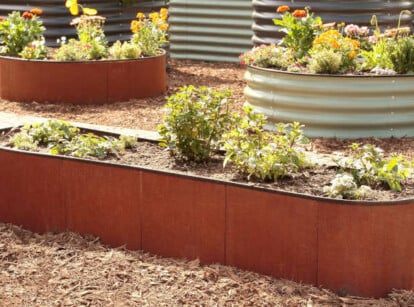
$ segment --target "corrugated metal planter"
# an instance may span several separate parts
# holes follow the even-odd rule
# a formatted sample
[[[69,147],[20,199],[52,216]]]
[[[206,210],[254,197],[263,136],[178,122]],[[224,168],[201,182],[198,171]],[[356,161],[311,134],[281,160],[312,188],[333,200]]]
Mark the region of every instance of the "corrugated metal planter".
[[[357,76],[323,75],[291,73],[248,66],[245,75],[247,86],[244,91],[248,101],[261,112],[267,115],[270,123],[297,121],[305,125],[305,134],[311,137],[337,137],[344,138],[377,137],[383,138],[390,137],[414,136],[414,75],[386,76]]]
[[[132,249],[140,249],[164,256],[198,258],[204,263],[222,263],[274,276],[319,285],[347,294],[379,297],[385,295],[394,288],[414,290],[414,200],[379,202],[336,200],[270,190],[249,186],[245,184],[227,182],[138,167],[21,151],[0,146],[0,168],[5,175],[0,176],[0,221],[13,223],[38,232],[70,230],[99,236],[104,242],[114,246],[124,245]]]
[[[152,11],[158,11],[161,7],[165,6],[165,1],[161,0],[137,0],[135,4],[126,7],[116,0],[84,0],[80,2],[86,6],[89,6],[97,9],[99,14],[107,18],[104,28],[108,41],[113,42],[117,40],[127,40],[131,37],[130,26],[130,21],[135,18],[137,11],[149,12]],[[48,45],[53,46],[57,45],[56,40],[62,36],[71,37],[76,37],[74,26],[68,25],[73,18],[65,7],[64,0],[2,0],[0,4],[0,16],[6,17],[10,11],[24,11],[37,6],[43,10],[42,20],[47,29],[45,35]]]
[[[163,50],[162,55],[132,60],[110,60],[65,62],[46,60],[27,60],[16,58],[0,56],[0,98],[8,100],[22,102],[57,103],[90,104],[100,104],[161,95],[166,89],[166,55]]]
[[[275,26],[272,19],[281,17],[276,12],[277,7],[281,5],[287,5],[294,9],[300,9],[309,6],[316,15],[321,16],[324,22],[344,22],[348,24],[352,23],[360,25],[368,25],[373,14],[377,15],[380,26],[385,28],[397,26],[400,11],[405,9],[410,10],[414,9],[414,1],[398,0],[394,1],[384,0],[375,0],[361,1],[357,0],[345,1],[320,0],[314,1],[300,1],[296,2],[287,0],[283,1],[275,0],[253,0],[253,32],[254,30],[253,42],[255,45],[266,44],[277,42],[283,37],[283,33],[279,31],[280,27]],[[413,16],[404,15],[402,21],[405,24],[410,24],[413,20]]]
[[[237,0],[215,1],[200,0],[196,1],[186,0],[170,0],[170,14],[169,21],[170,25],[169,36],[171,57],[178,59],[187,59],[213,61],[237,62],[240,54],[252,48],[251,38],[253,33],[251,29],[252,21],[251,17],[252,13],[252,5],[251,0]]]

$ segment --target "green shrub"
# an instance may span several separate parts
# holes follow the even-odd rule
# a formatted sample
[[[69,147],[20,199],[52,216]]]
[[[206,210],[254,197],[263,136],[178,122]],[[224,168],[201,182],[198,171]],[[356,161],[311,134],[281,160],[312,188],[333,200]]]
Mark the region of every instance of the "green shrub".
[[[133,44],[129,42],[125,42],[121,43],[120,41],[116,41],[109,49],[109,55],[111,59],[135,59],[140,57],[142,53],[140,48],[137,44]]]
[[[393,65],[394,71],[399,74],[405,74],[410,72],[413,73],[414,71],[414,37],[398,37],[395,41],[390,47],[390,59]]]
[[[230,91],[216,91],[207,87],[195,87],[190,85],[180,88],[178,92],[167,98],[163,123],[158,126],[158,131],[161,137],[160,141],[160,145],[168,148],[172,155],[182,158],[199,162],[208,160],[212,154],[220,148],[222,134],[226,131],[232,128],[235,122],[235,116],[232,116],[229,108],[232,103]]]
[[[0,21],[0,43],[4,46],[1,46],[1,53],[12,55],[17,55],[28,45],[34,41],[38,40],[42,40],[45,28],[37,15],[30,12],[25,12],[22,14],[19,12],[11,12],[6,19]]]
[[[332,74],[340,72],[342,61],[342,54],[338,53],[331,49],[324,49],[312,55],[309,64],[309,68],[312,73],[319,73]]]
[[[308,139],[303,134],[302,127],[299,123],[281,124],[277,125],[277,132],[275,133],[263,130],[266,123],[265,116],[259,113],[255,113],[250,105],[246,104],[244,107],[245,116],[239,120],[238,126],[223,135],[223,147],[226,151],[224,165],[231,161],[237,169],[248,176],[248,180],[252,177],[264,180],[275,180],[297,172],[304,167],[309,165],[303,152],[298,145],[308,143]]]

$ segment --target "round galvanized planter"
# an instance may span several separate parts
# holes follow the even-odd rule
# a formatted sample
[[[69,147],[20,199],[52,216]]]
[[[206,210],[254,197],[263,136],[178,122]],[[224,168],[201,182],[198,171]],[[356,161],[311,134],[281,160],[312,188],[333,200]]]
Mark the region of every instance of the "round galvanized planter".
[[[301,74],[285,72],[248,66],[245,75],[247,86],[244,91],[248,101],[259,111],[267,115],[269,123],[297,121],[305,125],[305,134],[311,137],[337,137],[344,138],[377,137],[381,138],[390,137],[414,136],[414,76],[403,75],[399,76],[350,76]]]
[[[376,14],[380,26],[385,28],[397,26],[399,15],[402,10],[412,10],[414,7],[414,1],[398,0],[394,1],[384,0],[352,1],[334,1],[330,0],[302,1],[297,2],[288,0],[253,0],[253,43],[256,45],[274,43],[278,42],[283,36],[283,32],[279,32],[280,27],[273,25],[273,18],[280,18],[280,14],[276,13],[277,6],[286,5],[290,6],[292,10],[299,9],[309,6],[314,14],[322,17],[324,22],[344,22],[348,24],[352,23],[360,25],[369,25],[372,15]],[[402,24],[411,24],[413,17],[404,15],[402,19]]]
[[[160,56],[131,60],[113,60],[91,61],[65,62],[42,60],[30,61],[18,58],[0,56],[0,98],[12,101],[25,102],[52,103],[97,104],[125,101],[137,98],[142,98],[160,95],[166,90],[166,55],[164,51]]]

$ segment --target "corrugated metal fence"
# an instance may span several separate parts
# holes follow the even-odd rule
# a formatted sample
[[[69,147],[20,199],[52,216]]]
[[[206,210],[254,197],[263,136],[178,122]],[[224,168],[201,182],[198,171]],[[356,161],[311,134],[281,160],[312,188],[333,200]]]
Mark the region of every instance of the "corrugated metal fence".
[[[251,38],[253,34],[251,29],[252,21],[251,17],[252,13],[252,4],[251,0],[227,0],[223,1],[193,0],[170,0],[170,16],[169,20],[170,26],[169,36],[170,44],[170,54],[172,58],[217,61],[227,61],[234,62],[238,61],[238,56],[243,52],[248,50],[252,47]]]
[[[373,14],[377,16],[380,27],[396,27],[401,9],[414,10],[414,1],[388,0],[374,0],[362,1],[358,0],[338,1],[327,0],[311,1],[295,1],[253,0],[253,32],[254,30],[253,43],[256,45],[277,42],[282,38],[283,33],[278,31],[279,28],[273,24],[273,19],[281,16],[275,12],[279,5],[287,5],[294,9],[300,9],[309,6],[316,15],[321,16],[324,22],[344,22],[348,24],[352,23],[360,25],[368,25]],[[402,21],[405,24],[414,22],[413,16],[404,15]]]
[[[100,15],[107,17],[105,28],[105,34],[110,42],[117,40],[128,40],[131,34],[130,29],[130,21],[135,18],[137,11],[148,12],[158,10],[165,5],[165,1],[161,0],[137,0],[134,5],[126,7],[122,6],[119,1],[113,0],[84,0],[79,2],[89,7],[96,8]],[[56,40],[62,36],[71,37],[75,36],[75,30],[69,24],[73,17],[64,6],[64,0],[1,0],[0,5],[0,15],[5,16],[12,11],[24,11],[36,7],[43,9],[42,19],[47,29],[45,34],[48,45],[56,45]]]

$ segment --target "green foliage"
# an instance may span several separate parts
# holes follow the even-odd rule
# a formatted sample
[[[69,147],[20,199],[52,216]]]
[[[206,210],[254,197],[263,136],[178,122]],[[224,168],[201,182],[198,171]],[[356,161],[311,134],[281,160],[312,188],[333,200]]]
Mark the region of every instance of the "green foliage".
[[[414,39],[411,35],[410,37],[400,37],[396,38],[394,43],[390,45],[390,49],[389,54],[391,62],[392,62],[394,71],[400,74],[405,74],[410,72],[413,73],[414,71]]]
[[[161,146],[167,147],[173,155],[190,160],[199,162],[208,160],[213,152],[219,150],[221,143],[221,135],[235,124],[235,117],[231,115],[229,107],[232,103],[230,91],[216,91],[210,88],[204,87],[195,87],[190,85],[182,87],[177,93],[167,98],[163,123],[158,126],[158,131],[161,137],[160,142]]]
[[[100,158],[104,158],[111,154],[117,155],[118,152],[136,145],[136,138],[129,136],[122,136],[118,139],[110,136],[99,136],[91,133],[81,134],[79,128],[73,126],[66,122],[57,120],[50,120],[46,122],[30,124],[25,124],[19,133],[15,134],[10,140],[10,143],[16,148],[24,150],[38,150],[40,146],[46,146],[51,154],[59,154],[80,157],[84,157],[88,156]]]
[[[323,187],[323,191],[331,198],[344,199],[362,199],[366,198],[370,191],[371,193],[371,188],[365,185],[358,187],[353,176],[347,173],[341,173],[336,175],[334,179],[331,181],[331,185]]]
[[[273,19],[274,24],[283,28],[279,31],[286,33],[282,40],[283,44],[288,47],[293,49],[296,59],[299,59],[306,55],[311,48],[312,47],[312,43],[315,37],[316,29],[323,23],[320,17],[314,17],[313,13],[309,15],[309,9],[305,8],[306,13],[306,17],[294,17],[295,13],[285,12],[281,19]]]
[[[109,49],[109,54],[110,58],[115,59],[135,59],[140,57],[142,52],[140,48],[137,44],[133,44],[129,42],[125,42],[121,43],[120,41],[116,41]]]
[[[130,28],[133,34],[131,38],[131,43],[138,45],[141,51],[143,56],[153,56],[158,54],[160,49],[164,44],[168,43],[167,36],[167,31],[169,26],[167,22],[168,16],[168,9],[162,7],[159,12],[153,12],[146,16],[141,12],[137,13],[137,19],[132,21]]]
[[[41,40],[45,30],[38,16],[29,12],[22,13],[18,12],[11,12],[6,19],[0,21],[0,35],[1,53],[9,55],[17,55],[29,44],[36,40]]]
[[[345,157],[337,160],[341,172],[347,172],[351,174],[358,186],[363,185],[375,186],[379,184],[382,184],[386,186],[391,190],[401,192],[403,184],[411,175],[414,163],[407,160],[402,156],[400,155],[393,154],[384,159],[383,152],[381,149],[370,144],[366,144],[361,148],[358,143],[351,146],[352,154],[350,157]]]
[[[48,49],[46,45],[44,40],[36,40],[26,45],[23,49],[19,54],[19,56],[25,59],[43,59],[47,57]]]
[[[96,134],[88,133],[86,134],[79,134],[69,141],[66,140],[51,147],[50,153],[55,154],[59,154],[78,157],[83,157],[88,156],[101,158],[101,159],[111,154],[115,154],[118,148],[115,138],[106,136],[105,137],[94,135]]]
[[[253,65],[259,67],[265,67],[280,68],[286,68],[294,62],[294,56],[291,49],[286,48],[272,44],[270,45],[262,45],[255,48],[239,56],[242,65]]]
[[[331,49],[324,49],[314,54],[313,54],[309,62],[309,68],[312,73],[319,73],[332,74],[340,72],[342,61],[342,54],[338,53]]]
[[[57,49],[53,56],[54,60],[64,61],[87,60],[94,60],[103,58],[108,55],[108,44],[104,34],[103,27],[105,18],[98,16],[92,16],[82,15],[74,20],[72,23],[76,25],[78,39],[70,39],[66,44],[66,40],[62,40],[61,47]]]
[[[393,68],[393,65],[390,56],[388,44],[388,40],[380,38],[376,43],[372,45],[372,50],[361,50],[361,54],[364,60],[362,67],[363,70],[370,70],[374,68],[389,69]]]
[[[248,178],[254,177],[263,180],[275,180],[296,172],[309,165],[306,160],[304,153],[298,145],[307,143],[308,139],[303,134],[302,127],[299,123],[281,124],[277,125],[277,133],[272,133],[263,129],[266,123],[264,115],[259,113],[255,113],[250,105],[246,104],[244,107],[244,117],[240,118],[236,127],[223,135],[223,139],[224,143],[223,147],[226,151],[224,165],[231,161],[237,169],[243,173],[248,175]]]

